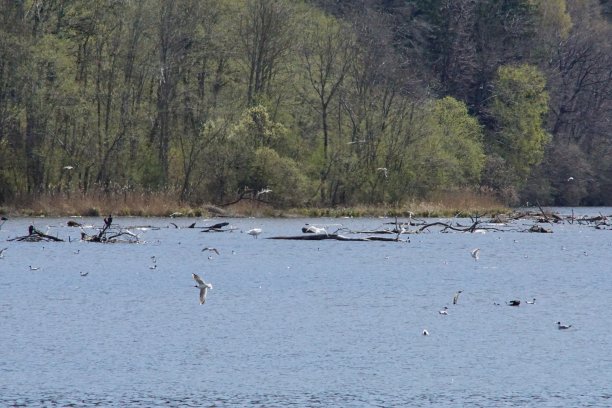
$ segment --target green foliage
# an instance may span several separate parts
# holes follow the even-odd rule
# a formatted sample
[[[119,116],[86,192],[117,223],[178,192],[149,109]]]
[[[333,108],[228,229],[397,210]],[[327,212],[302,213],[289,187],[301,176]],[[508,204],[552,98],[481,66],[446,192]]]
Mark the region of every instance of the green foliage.
[[[249,174],[249,186],[256,191],[261,191],[265,189],[273,190],[263,198],[282,206],[300,206],[306,204],[312,193],[312,182],[300,171],[299,166],[296,162],[289,158],[280,156],[274,149],[263,147],[255,151],[253,162]]]
[[[545,197],[558,203],[590,203],[605,200],[612,173],[604,159],[611,153],[597,148],[609,145],[610,101],[610,25],[600,17],[598,1],[536,0],[408,0],[401,2],[296,2],[288,0],[203,0],[104,2],[82,0],[67,2],[3,2],[0,6],[0,202],[25,193],[86,191],[93,188],[173,191],[184,201],[226,203],[234,201],[247,191],[273,190],[262,197],[276,206],[322,205],[397,204],[443,190],[469,190],[481,185],[492,188],[509,202],[519,202],[519,195]],[[550,155],[580,162],[581,175],[598,181],[564,186],[555,169],[564,167]],[[540,183],[530,179],[530,188],[522,188],[532,170],[543,160],[549,130],[556,135],[547,162],[538,167]]]
[[[433,190],[473,186],[478,183],[485,159],[481,126],[475,118],[470,116],[465,104],[451,97],[446,97],[440,100],[433,101],[425,108],[421,135],[411,148],[411,172],[417,181],[415,187],[422,193]]]
[[[286,151],[288,146],[287,135],[287,130],[282,124],[273,122],[270,118],[266,108],[261,105],[257,105],[246,110],[238,123],[234,128],[232,137],[241,141],[246,148],[257,149],[263,147],[267,147],[282,151]]]
[[[528,65],[517,66],[503,66],[498,69],[497,77],[494,83],[494,94],[490,106],[490,112],[496,124],[495,130],[489,134],[490,145],[493,151],[505,160],[514,172],[518,183],[522,183],[530,173],[532,167],[542,160],[546,144],[550,141],[550,136],[543,127],[543,117],[548,110],[548,94],[545,89],[546,83],[544,76],[536,67]]]

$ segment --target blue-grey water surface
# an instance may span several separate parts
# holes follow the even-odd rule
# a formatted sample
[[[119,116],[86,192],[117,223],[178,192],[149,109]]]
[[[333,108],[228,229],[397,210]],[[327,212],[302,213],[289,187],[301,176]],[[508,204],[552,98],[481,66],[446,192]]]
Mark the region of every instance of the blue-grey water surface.
[[[116,217],[114,222],[140,235],[140,244],[105,244],[81,242],[79,229],[66,227],[67,218],[10,219],[0,230],[0,249],[8,247],[0,261],[0,406],[178,406],[423,406],[612,407],[612,320],[607,309],[612,298],[612,232],[583,225],[554,224],[552,234],[490,231],[484,234],[430,232],[410,236],[410,242],[286,241],[264,239],[276,235],[298,235],[303,224],[340,224],[353,230],[379,228],[390,219],[149,219]],[[26,233],[29,223],[67,242],[16,242],[7,240]],[[208,234],[184,227],[195,221],[200,226],[228,220],[236,231]],[[199,274],[214,285],[204,305],[200,305],[191,272]],[[258,240],[243,232],[255,227],[264,229]],[[102,226],[102,217],[76,221]],[[523,301],[518,308],[504,305],[511,298]],[[481,247],[480,260],[474,261],[469,252]],[[556,321],[573,325],[569,330],[557,330]],[[207,245],[218,248],[220,255],[200,250]],[[463,290],[457,305],[451,303],[456,290]],[[444,306],[450,307],[448,317],[437,313]],[[155,255],[157,268],[150,269]],[[524,303],[536,297],[535,305]]]

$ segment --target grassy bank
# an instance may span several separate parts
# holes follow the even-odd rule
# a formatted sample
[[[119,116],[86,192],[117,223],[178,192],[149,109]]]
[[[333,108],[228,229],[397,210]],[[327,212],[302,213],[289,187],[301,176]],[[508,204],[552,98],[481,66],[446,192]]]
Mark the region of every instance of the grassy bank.
[[[98,192],[83,194],[66,194],[31,196],[22,196],[14,199],[11,203],[0,206],[0,213],[12,216],[103,216],[111,213],[118,216],[163,217],[178,213],[186,217],[213,217],[218,216],[247,217],[369,217],[390,216],[407,217],[411,214],[415,217],[445,217],[458,215],[492,215],[509,212],[509,209],[490,196],[476,194],[468,192],[458,192],[437,194],[426,200],[416,200],[398,205],[385,204],[327,208],[317,207],[310,207],[287,209],[279,209],[265,203],[248,200],[243,200],[235,204],[221,208],[213,205],[191,205],[180,202],[176,193],[109,193]]]

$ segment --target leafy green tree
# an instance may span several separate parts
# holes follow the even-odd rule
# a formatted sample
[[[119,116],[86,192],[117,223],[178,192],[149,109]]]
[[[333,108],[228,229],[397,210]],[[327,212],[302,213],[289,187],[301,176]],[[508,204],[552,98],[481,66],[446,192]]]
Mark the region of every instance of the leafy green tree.
[[[488,141],[492,151],[502,157],[514,172],[517,185],[524,183],[533,166],[539,164],[543,157],[545,146],[550,140],[550,136],[543,126],[543,116],[548,112],[548,94],[545,89],[546,83],[544,76],[536,67],[529,65],[503,66],[498,69],[497,76],[494,82],[494,95],[491,100],[489,110],[494,122],[494,129],[488,133]]]
[[[420,130],[422,136],[411,146],[410,151],[412,172],[416,181],[415,186],[421,196],[429,191],[458,188],[473,187],[478,184],[485,160],[482,128],[476,119],[469,115],[466,104],[449,96],[439,100],[433,101],[425,109],[424,123]]]
[[[254,189],[256,195],[261,195],[263,191],[272,190],[268,193],[265,193],[264,199],[281,206],[304,206],[312,194],[312,183],[303,173],[300,169],[298,163],[287,157],[281,157],[275,150],[265,147],[260,147],[255,152],[249,174],[248,184]]]

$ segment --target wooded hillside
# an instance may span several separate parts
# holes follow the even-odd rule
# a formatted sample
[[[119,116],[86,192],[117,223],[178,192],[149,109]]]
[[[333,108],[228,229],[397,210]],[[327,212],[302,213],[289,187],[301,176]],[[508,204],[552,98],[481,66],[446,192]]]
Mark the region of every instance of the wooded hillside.
[[[46,194],[86,194],[90,192],[173,192],[185,202],[223,204],[249,194],[279,207],[313,205],[396,204],[442,191],[467,190],[497,195],[506,204],[533,202],[549,205],[612,205],[612,57],[611,2],[601,0],[318,0],[304,1],[282,0],[33,0],[0,2],[0,205],[19,197]]]

